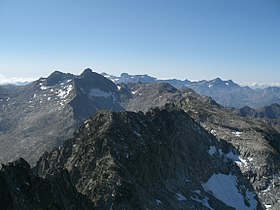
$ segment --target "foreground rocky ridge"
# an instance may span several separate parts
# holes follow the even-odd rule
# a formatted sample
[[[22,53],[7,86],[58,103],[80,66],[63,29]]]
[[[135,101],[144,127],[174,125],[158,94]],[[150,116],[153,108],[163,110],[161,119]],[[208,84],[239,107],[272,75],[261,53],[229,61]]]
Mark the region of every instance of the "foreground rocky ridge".
[[[222,140],[219,141],[197,124],[184,112],[171,105],[151,110],[146,113],[120,112],[121,113],[101,112],[89,120],[74,134],[73,138],[64,142],[63,146],[43,155],[37,163],[34,171],[43,177],[54,173],[61,168],[66,168],[69,172],[72,180],[78,191],[90,198],[96,209],[225,209],[262,209],[255,196],[252,187],[231,158],[236,155],[233,147]],[[228,193],[213,192],[222,187],[227,187]],[[219,180],[226,183],[220,185],[214,182]],[[211,152],[214,147],[218,149],[217,153]],[[230,202],[232,196],[236,202]]]
[[[279,168],[280,140],[279,105],[276,104],[255,110],[255,109],[245,107],[241,109],[227,108],[220,105],[209,97],[201,96],[190,89],[186,89],[183,91],[168,89],[175,93],[178,107],[180,107],[192,116],[196,122],[200,124],[207,130],[214,135],[234,145],[238,154],[240,154],[240,158],[235,159],[245,176],[249,179],[261,198],[262,202],[267,208],[274,209],[279,209],[278,196],[279,198]],[[133,99],[142,103],[130,103],[128,109],[135,111],[146,111],[151,103],[153,104],[161,98],[159,94],[149,94],[149,86],[154,88],[150,88],[151,93],[155,93],[158,89],[150,84],[130,84],[129,86],[134,92]],[[246,112],[247,108],[251,111]],[[169,92],[167,91],[158,91],[161,92]],[[150,97],[152,95],[155,97]]]
[[[240,154],[240,159],[238,164],[242,172],[252,184],[258,195],[262,203],[269,209],[280,209],[280,204],[277,199],[280,195],[280,183],[279,174],[280,166],[279,162],[280,158],[280,133],[265,121],[253,119],[244,118],[237,115],[238,111],[231,108],[225,108],[208,97],[202,97],[193,92],[187,96],[178,103],[178,106],[185,110],[199,124],[218,138],[226,141],[234,146]]]
[[[77,192],[71,181],[69,174],[66,170],[60,169],[51,175],[44,178],[40,178],[33,173],[28,163],[22,159],[16,161],[3,166],[0,172],[0,210],[41,210],[45,209],[52,210],[80,210],[78,209],[91,210],[95,208],[90,201],[83,195]]]

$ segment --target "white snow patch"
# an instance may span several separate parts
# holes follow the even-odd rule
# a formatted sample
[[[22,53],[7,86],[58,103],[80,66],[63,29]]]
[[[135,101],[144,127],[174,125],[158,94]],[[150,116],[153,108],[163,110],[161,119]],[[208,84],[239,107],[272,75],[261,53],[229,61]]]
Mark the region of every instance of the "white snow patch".
[[[235,208],[238,210],[252,210],[256,209],[257,205],[257,202],[255,198],[255,194],[254,193],[247,190],[246,191],[246,199],[250,205],[249,207],[245,205],[244,201],[244,197],[240,193],[237,187],[237,177],[231,174],[227,175],[218,173],[220,174],[216,174],[212,175],[208,181],[202,185],[205,191],[212,192],[213,196],[220,200],[227,205]]]
[[[36,98],[36,94],[35,95],[34,93],[33,98]]]
[[[178,198],[176,199],[180,201],[185,201],[188,199],[179,192],[175,194],[177,195],[174,197]]]
[[[228,82],[225,83],[227,87],[229,84]]]
[[[248,161],[242,158],[242,157],[235,154],[231,151],[229,153],[225,154],[225,156],[235,162],[239,167],[244,168],[248,167],[248,165],[249,163],[247,162],[252,162],[253,158],[251,157],[248,158]]]
[[[240,137],[242,133],[243,132],[236,131],[231,133],[237,137]]]
[[[138,92],[136,91],[135,91],[130,92],[134,95]]]
[[[66,86],[65,88],[61,89],[59,89],[58,94],[58,96],[62,99],[67,97],[72,89],[73,89],[73,86],[71,85]]]
[[[47,100],[50,101],[51,97],[48,97]]]
[[[108,98],[112,96],[112,93],[110,92],[106,92],[99,89],[91,89],[90,93],[89,94],[90,96],[95,97],[103,97]]]
[[[214,85],[211,84],[209,84],[208,87],[210,88]]]
[[[217,135],[216,132],[216,130],[212,129],[211,129],[210,133],[215,136]]]
[[[44,85],[41,86],[40,87],[41,90],[46,90],[50,88],[51,87],[43,86]],[[41,82],[40,84],[41,85]]]
[[[112,79],[113,82],[116,82],[120,79],[116,78],[118,79]]]
[[[268,204],[266,204],[264,205],[266,209],[268,209],[272,207],[272,205]]]
[[[117,86],[118,90],[122,89],[121,88],[121,86]]]

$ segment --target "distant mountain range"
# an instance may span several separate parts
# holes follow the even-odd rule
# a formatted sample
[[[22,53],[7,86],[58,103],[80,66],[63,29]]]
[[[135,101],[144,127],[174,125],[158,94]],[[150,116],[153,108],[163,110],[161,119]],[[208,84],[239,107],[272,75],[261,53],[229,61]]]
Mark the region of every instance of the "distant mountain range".
[[[243,87],[235,83],[231,80],[224,81],[219,78],[212,80],[207,81],[205,80],[194,82],[187,80],[180,80],[174,79],[160,80],[155,78],[148,75],[130,75],[126,73],[121,73],[120,77],[109,75],[103,72],[102,75],[117,84],[124,83],[135,83],[139,82],[144,83],[168,83],[176,88],[181,90],[186,88],[190,88],[194,90],[201,95],[213,97],[212,98],[216,101],[224,106],[237,108],[241,108],[247,106],[254,108],[258,108],[276,103],[280,104],[280,87],[269,87],[262,89],[254,89],[247,87]]]
[[[4,164],[0,172],[0,197],[5,199],[0,200],[0,209],[63,209],[186,209],[279,209],[280,185],[280,136],[279,105],[275,103],[256,110],[247,106],[240,109],[222,106],[210,97],[200,95],[193,90],[185,86],[178,89],[166,82],[128,82],[116,83],[87,68],[79,76],[56,71],[46,78],[41,78],[25,86],[0,86],[0,162]],[[225,86],[233,88],[242,88],[231,81],[217,80],[205,81],[204,87],[221,89]],[[31,166],[22,158],[10,164],[6,163],[20,157],[27,159]],[[145,79],[145,75],[139,77]]]
[[[188,84],[196,89],[212,91],[211,93],[217,94],[226,95],[227,91],[232,91],[237,88],[242,92],[244,89],[231,81],[223,81],[219,79],[208,81],[193,83],[188,81],[168,80],[169,84],[146,75],[132,76],[123,73],[120,78],[114,78],[104,75],[105,77],[90,70],[86,69],[82,74],[77,76],[56,71],[46,78],[41,78],[34,82],[24,86],[0,86],[0,160],[3,162],[14,160],[19,157],[24,157],[33,165],[43,151],[49,150],[56,146],[61,145],[64,140],[71,136],[74,131],[86,120],[100,110],[125,111],[123,110],[147,112],[149,108],[157,106],[162,106],[167,103],[176,103],[186,96],[192,90],[181,84]],[[247,106],[233,112],[243,117],[258,118],[266,118],[276,129],[279,124],[279,105],[273,105],[262,109],[256,110]],[[114,83],[107,78],[113,79],[117,84]],[[180,91],[173,86],[181,87]],[[139,83],[134,83],[128,82],[131,80]],[[236,98],[241,96],[237,93]],[[273,117],[278,119],[268,119]],[[254,91],[246,87],[250,91]],[[271,89],[264,89],[268,91]]]

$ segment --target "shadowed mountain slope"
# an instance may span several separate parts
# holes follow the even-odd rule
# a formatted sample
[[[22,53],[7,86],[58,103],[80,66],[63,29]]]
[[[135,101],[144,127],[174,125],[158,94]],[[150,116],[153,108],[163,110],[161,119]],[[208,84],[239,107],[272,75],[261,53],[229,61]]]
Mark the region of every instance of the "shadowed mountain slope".
[[[224,141],[219,141],[212,135],[205,131],[198,125],[185,113],[169,104],[164,108],[153,109],[145,113],[121,112],[117,113],[101,112],[85,122],[81,128],[77,130],[72,138],[64,142],[63,146],[49,153],[45,153],[38,162],[34,170],[43,177],[53,173],[60,168],[66,168],[69,172],[72,180],[78,191],[86,195],[94,204],[97,209],[210,209],[233,209],[233,207],[247,209],[261,208],[249,183],[231,158],[230,154],[234,154],[236,150]],[[220,187],[214,183],[219,180],[225,182],[220,185],[230,191],[224,195],[212,193]],[[235,203],[228,200],[232,195],[235,199]],[[218,152],[212,154],[212,148],[217,148]],[[236,193],[231,194],[232,190]]]

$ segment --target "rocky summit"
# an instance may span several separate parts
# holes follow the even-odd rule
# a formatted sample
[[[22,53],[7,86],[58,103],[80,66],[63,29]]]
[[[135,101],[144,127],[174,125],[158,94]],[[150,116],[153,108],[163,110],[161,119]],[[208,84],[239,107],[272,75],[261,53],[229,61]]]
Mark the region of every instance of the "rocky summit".
[[[91,71],[90,69],[86,69],[81,75],[77,76],[56,71],[46,78],[42,78],[28,85],[14,88],[0,87],[0,162],[5,163],[16,159],[20,157],[24,158],[33,165],[43,152],[50,150],[57,146],[61,145],[63,141],[71,136],[76,128],[77,128],[88,118],[98,111],[103,109],[119,111],[124,110],[119,104],[118,101],[122,94],[114,83],[100,75]],[[127,97],[123,94],[122,98]]]
[[[141,112],[100,112],[94,117],[87,120],[81,128],[75,132],[72,138],[65,141],[62,146],[50,152],[45,153],[37,163],[33,171],[41,177],[46,177],[50,176],[60,169],[67,169],[73,183],[78,191],[90,199],[96,209],[262,209],[252,186],[234,162],[239,157],[235,149],[229,144],[222,140],[217,140],[215,136],[206,131],[182,110],[170,104],[162,108],[157,108],[150,110],[145,114]]]

